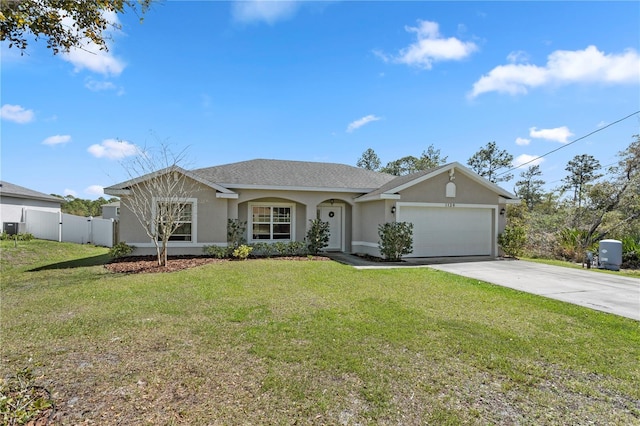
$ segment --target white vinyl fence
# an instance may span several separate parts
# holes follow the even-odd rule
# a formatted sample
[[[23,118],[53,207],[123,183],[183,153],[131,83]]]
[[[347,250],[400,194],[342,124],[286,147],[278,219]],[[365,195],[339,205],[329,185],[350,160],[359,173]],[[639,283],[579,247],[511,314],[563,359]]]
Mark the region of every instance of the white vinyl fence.
[[[106,219],[77,216],[68,214],[47,212],[27,209],[25,212],[26,232],[33,234],[35,238],[56,241],[72,242],[81,244],[90,243],[101,246],[111,247],[115,244],[116,225],[113,219]]]

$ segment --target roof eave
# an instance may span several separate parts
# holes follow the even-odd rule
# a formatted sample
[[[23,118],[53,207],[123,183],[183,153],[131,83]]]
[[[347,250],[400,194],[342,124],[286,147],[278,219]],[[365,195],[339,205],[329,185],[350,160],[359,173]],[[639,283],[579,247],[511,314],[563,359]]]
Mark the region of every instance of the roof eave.
[[[268,190],[297,191],[320,192],[332,192],[353,193],[366,194],[378,188],[351,188],[329,187],[309,187],[297,186],[275,185],[251,184],[227,183],[221,183],[220,185],[230,189],[245,189]]]
[[[104,187],[103,192],[108,195],[119,196],[123,196],[130,195],[131,191],[128,189],[107,188],[106,187],[105,189]]]
[[[17,194],[2,192],[0,194],[0,198],[5,197],[9,197],[30,200],[35,200],[40,201],[53,202],[62,204],[66,201],[64,199],[60,199],[56,197],[51,198],[35,196],[21,194]]]
[[[371,196],[366,196],[366,195],[358,198],[353,201],[357,202],[366,202],[380,200],[397,200],[401,199],[401,198],[400,194],[388,193],[380,193],[382,194],[378,194]]]

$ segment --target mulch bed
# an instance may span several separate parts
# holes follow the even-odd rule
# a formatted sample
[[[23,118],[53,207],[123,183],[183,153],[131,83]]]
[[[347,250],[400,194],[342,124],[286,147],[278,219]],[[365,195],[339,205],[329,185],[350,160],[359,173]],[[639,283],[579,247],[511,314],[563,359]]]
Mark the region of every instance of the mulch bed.
[[[229,262],[239,260],[219,259],[210,257],[196,256],[185,256],[169,257],[167,266],[158,266],[156,256],[129,256],[115,259],[105,265],[106,269],[114,273],[126,273],[130,274],[141,273],[162,273],[178,271],[208,264]],[[306,261],[325,261],[330,259],[323,256],[287,256],[285,257],[275,257],[272,259]],[[254,258],[246,259],[247,262],[256,259]]]

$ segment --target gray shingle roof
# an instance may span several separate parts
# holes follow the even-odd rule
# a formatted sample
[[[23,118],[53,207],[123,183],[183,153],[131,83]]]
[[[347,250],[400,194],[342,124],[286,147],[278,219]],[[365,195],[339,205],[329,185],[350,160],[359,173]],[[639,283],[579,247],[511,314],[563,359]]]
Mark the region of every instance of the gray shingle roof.
[[[393,179],[370,193],[366,194],[367,197],[379,195],[387,192],[388,191],[403,185],[427,174],[432,173],[438,170],[449,166],[448,164],[421,171],[416,172],[411,174],[400,176],[394,176],[394,179]]]
[[[65,201],[63,199],[17,185],[4,181],[0,181],[0,196],[9,196],[19,198],[40,200],[56,202],[61,204]]]
[[[191,171],[202,178],[226,187],[259,186],[303,188],[351,189],[364,192],[376,189],[397,177],[388,174],[371,171],[356,167],[342,164],[330,163],[259,159],[241,162],[206,168],[198,169]]]

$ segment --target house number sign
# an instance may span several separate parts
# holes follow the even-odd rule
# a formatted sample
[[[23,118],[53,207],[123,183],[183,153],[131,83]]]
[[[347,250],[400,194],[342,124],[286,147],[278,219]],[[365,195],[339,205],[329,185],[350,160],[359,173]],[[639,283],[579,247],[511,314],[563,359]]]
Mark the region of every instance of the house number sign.
[[[329,217],[332,218],[336,215],[335,214],[333,211],[330,211],[328,214]]]
[[[445,203],[445,207],[455,207],[455,203],[451,202],[449,203]]]

